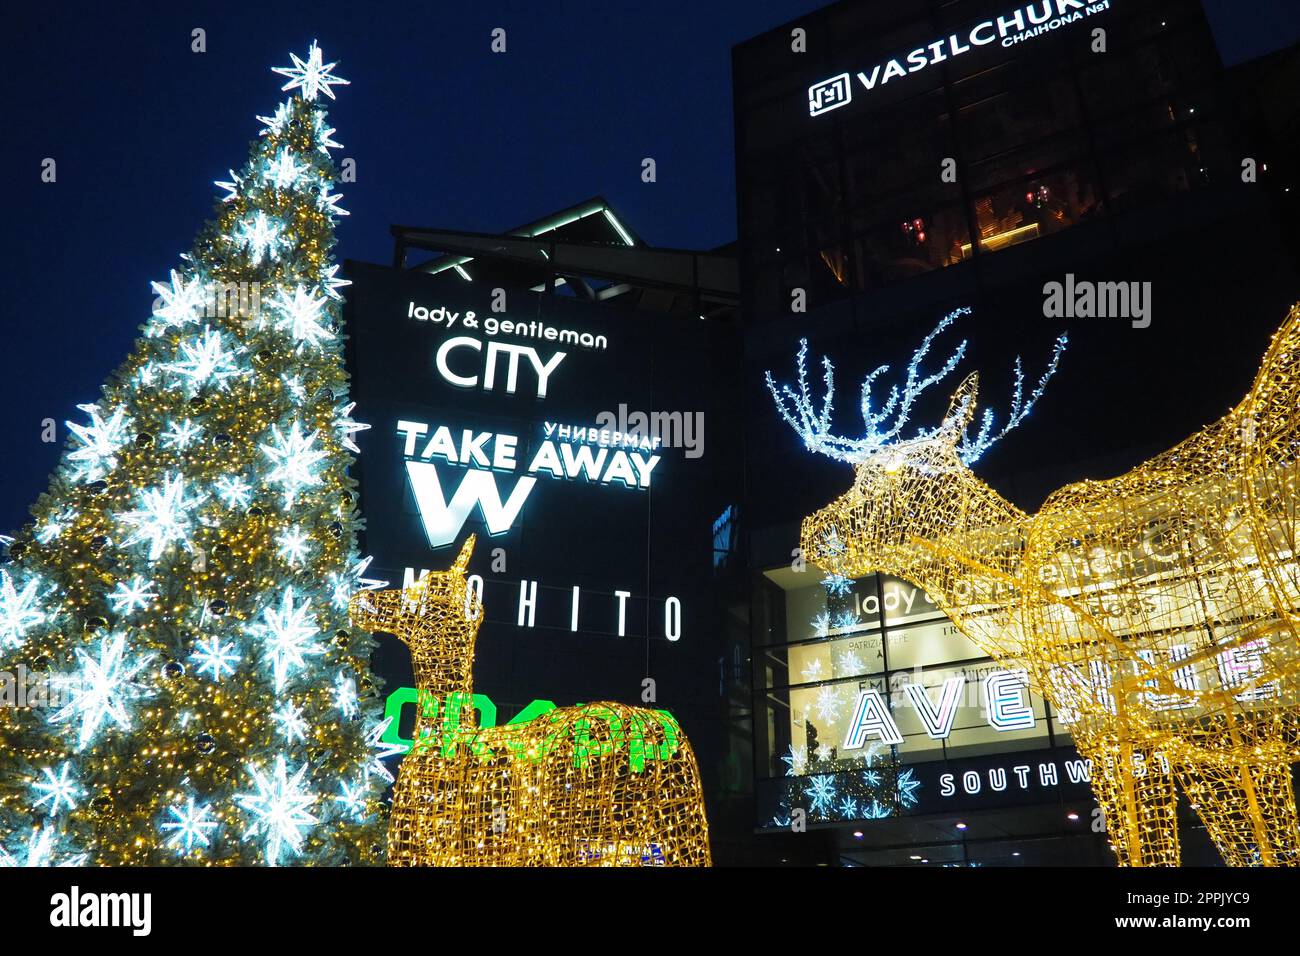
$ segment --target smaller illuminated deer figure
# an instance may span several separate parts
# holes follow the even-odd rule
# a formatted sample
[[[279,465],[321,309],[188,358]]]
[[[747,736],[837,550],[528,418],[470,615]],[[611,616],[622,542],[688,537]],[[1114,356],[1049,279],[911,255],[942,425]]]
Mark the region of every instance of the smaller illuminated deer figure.
[[[998,430],[988,410],[976,419],[977,377],[972,373],[957,389],[937,426],[902,435],[916,398],[953,371],[965,353],[965,341],[935,374],[919,370],[936,336],[968,309],[948,314],[913,355],[902,388],[892,388],[879,408],[872,406],[871,386],[887,367],[870,372],[862,385],[863,438],[831,435],[833,368],[823,358],[825,397],[817,409],[806,380],[806,341],[800,347],[796,389],[766,380],[782,414],[811,449],[857,467],[850,492],[803,521],[800,544],[807,560],[851,578],[875,571],[893,573],[923,588],[966,635],[986,652],[1025,670],[1031,687],[1049,701],[1091,766],[1091,783],[1121,865],[1177,865],[1176,781],[1183,787],[1227,864],[1300,864],[1300,839],[1289,764],[1300,756],[1300,648],[1296,639],[1300,590],[1296,556],[1300,439],[1300,305],[1275,336],[1250,395],[1224,418],[1121,477],[1073,484],[1052,493],[1036,515],[1026,514],[975,476],[969,465],[1026,417],[1054,372],[1067,340],[1061,335],[1046,371],[1026,399],[1019,358],[1008,421]]]
[[[449,570],[429,573],[409,588],[362,592],[353,598],[350,612],[355,626],[396,635],[410,647],[418,695],[413,747],[402,762],[394,791],[388,838],[388,865],[505,866],[708,866],[710,861],[707,827],[696,759],[680,727],[669,714],[609,702],[554,709],[527,723],[476,730],[472,707],[472,662],[483,607],[464,577],[475,540],[471,535]]]

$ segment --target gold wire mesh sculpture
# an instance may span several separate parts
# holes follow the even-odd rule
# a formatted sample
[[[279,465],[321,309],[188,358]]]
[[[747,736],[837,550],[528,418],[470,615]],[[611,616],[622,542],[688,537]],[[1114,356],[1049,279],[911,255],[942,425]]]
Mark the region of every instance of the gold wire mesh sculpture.
[[[417,716],[412,748],[402,762],[394,791],[388,841],[388,863],[393,866],[708,866],[711,861],[698,767],[689,743],[671,714],[606,702],[554,709],[527,723],[476,730],[472,707],[474,646],[483,608],[464,577],[475,538],[470,536],[450,570],[430,573],[408,588],[364,592],[350,602],[354,625],[395,635],[410,647],[417,690]]]
[[[1298,455],[1300,451],[1300,306],[1295,306],[1275,336],[1250,395],[1223,419],[1121,477],[1070,485],[1052,494],[1034,516],[1021,511],[976,477],[969,466],[987,447],[1021,421],[1054,371],[1065,338],[1026,404],[1018,358],[1010,420],[995,436],[987,410],[972,435],[978,379],[972,374],[959,386],[940,425],[903,441],[898,436],[915,396],[951,371],[964,352],[964,342],[940,372],[923,378],[918,367],[935,335],[964,310],[947,317],[914,355],[903,392],[894,389],[880,412],[871,411],[869,376],[862,392],[867,437],[848,440],[829,434],[832,368],[825,360],[827,394],[820,413],[811,406],[801,348],[799,390],[769,384],[782,412],[811,448],[857,465],[851,491],[803,521],[800,543],[808,560],[849,577],[881,570],[923,587],[969,638],[990,654],[1026,669],[1033,689],[1049,700],[1091,767],[1091,783],[1121,865],[1177,865],[1176,784],[1182,787],[1228,865],[1296,865],[1300,860],[1290,764],[1300,756],[1300,646],[1296,640],[1300,591],[1296,560]]]

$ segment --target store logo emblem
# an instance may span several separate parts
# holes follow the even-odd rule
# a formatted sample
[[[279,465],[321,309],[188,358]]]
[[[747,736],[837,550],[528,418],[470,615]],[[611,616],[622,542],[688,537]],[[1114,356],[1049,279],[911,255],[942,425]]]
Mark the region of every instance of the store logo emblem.
[[[815,84],[809,88],[809,115],[815,117],[847,104],[851,101],[852,92],[849,74],[846,72]]]

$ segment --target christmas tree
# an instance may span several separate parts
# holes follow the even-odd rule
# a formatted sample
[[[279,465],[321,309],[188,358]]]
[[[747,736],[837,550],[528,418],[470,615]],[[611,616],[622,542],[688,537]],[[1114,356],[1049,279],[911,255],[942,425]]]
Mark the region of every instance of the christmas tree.
[[[343,285],[331,258],[338,204],[332,133],[320,104],[342,83],[313,42],[306,58],[279,70],[291,97],[265,118],[246,164],[225,183],[215,214],[167,282],[155,283],[155,308],[131,354],[75,424],[57,470],[0,568],[0,665],[13,706],[0,708],[0,864],[330,864],[383,862],[380,800],[386,784],[377,688],[368,671],[372,640],[348,627],[347,604],[356,589],[384,585],[367,579],[354,542],[359,519],[349,468],[356,446],[343,362],[339,307]]]

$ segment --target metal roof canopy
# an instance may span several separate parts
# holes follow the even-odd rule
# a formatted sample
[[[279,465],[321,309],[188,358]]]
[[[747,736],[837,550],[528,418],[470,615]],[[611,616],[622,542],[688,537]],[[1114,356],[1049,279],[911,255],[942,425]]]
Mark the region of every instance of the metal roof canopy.
[[[466,280],[497,278],[534,288],[567,283],[578,297],[601,303],[631,295],[641,306],[666,311],[730,312],[739,306],[738,266],[735,257],[714,252],[650,248],[624,226],[602,198],[597,197],[503,234],[494,234],[400,226],[390,228],[395,240],[394,267],[436,274],[454,269]],[[442,254],[412,267],[407,264],[408,251],[419,249]],[[588,279],[603,280],[609,284],[596,288]],[[690,301],[677,303],[679,297]]]

